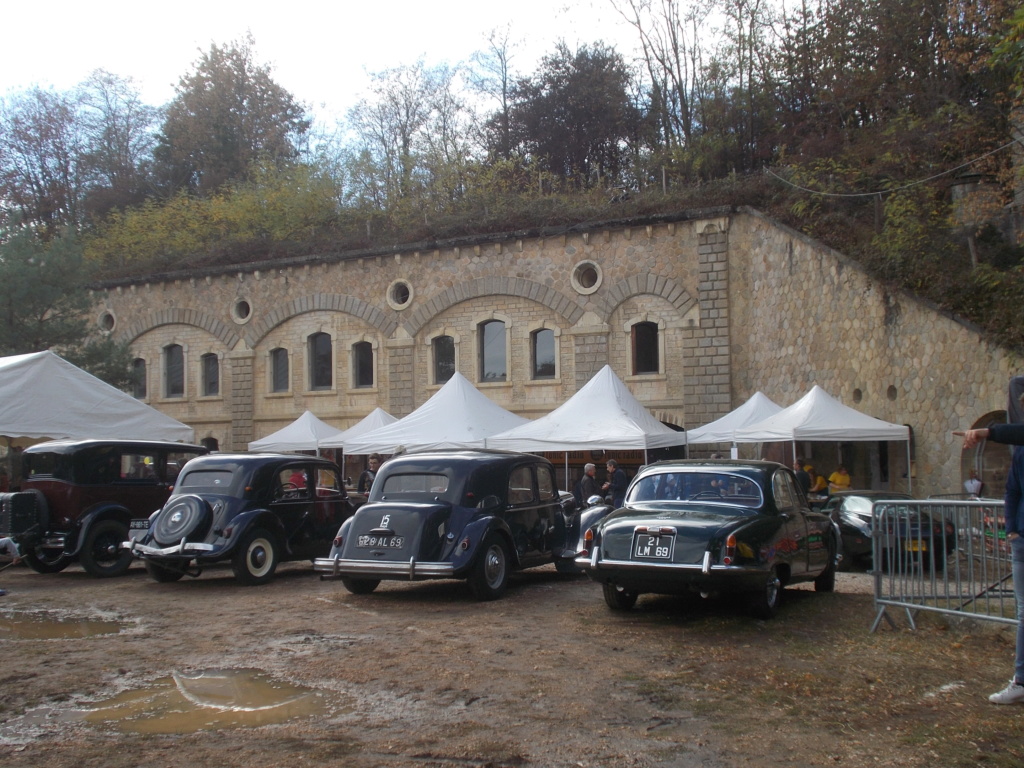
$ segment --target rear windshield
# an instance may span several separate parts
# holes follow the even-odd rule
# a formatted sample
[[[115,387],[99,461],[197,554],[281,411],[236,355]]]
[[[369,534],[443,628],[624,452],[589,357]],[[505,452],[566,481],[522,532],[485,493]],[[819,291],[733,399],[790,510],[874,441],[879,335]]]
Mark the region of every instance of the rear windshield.
[[[234,476],[230,470],[217,470],[202,470],[186,472],[180,479],[178,490],[186,489],[190,492],[204,491],[217,494],[229,494]]]
[[[760,487],[753,481],[743,476],[722,472],[684,472],[651,474],[643,478],[630,489],[626,502],[671,501],[688,501],[716,503],[749,507],[760,507],[763,499]]]
[[[386,478],[381,492],[384,497],[399,495],[409,498],[422,497],[426,499],[431,499],[448,491],[449,479],[446,475],[429,473],[410,473],[408,474],[391,474]]]

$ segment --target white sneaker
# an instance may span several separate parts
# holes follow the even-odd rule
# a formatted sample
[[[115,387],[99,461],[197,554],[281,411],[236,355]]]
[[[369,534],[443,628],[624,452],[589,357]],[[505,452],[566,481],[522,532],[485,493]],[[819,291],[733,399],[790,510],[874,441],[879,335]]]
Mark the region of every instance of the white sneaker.
[[[1005,689],[989,696],[989,701],[996,704],[1010,704],[1024,702],[1024,685],[1018,684],[1015,680],[1011,680]]]

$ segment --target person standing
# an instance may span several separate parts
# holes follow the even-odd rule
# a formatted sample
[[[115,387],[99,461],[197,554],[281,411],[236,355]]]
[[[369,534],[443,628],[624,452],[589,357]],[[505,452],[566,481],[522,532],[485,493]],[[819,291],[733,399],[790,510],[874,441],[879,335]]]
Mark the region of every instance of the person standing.
[[[376,453],[372,453],[368,458],[368,467],[359,475],[357,487],[357,492],[361,494],[369,493],[371,487],[381,463],[381,459],[380,455]]]
[[[580,503],[586,505],[590,497],[596,495],[600,495],[600,486],[596,478],[596,465],[592,463],[587,463],[584,468],[584,474],[580,482]]]
[[[812,485],[812,481],[809,473],[804,467],[803,458],[797,458],[794,462],[793,467],[799,487],[803,490],[805,497],[809,496]]]
[[[618,462],[614,459],[609,459],[606,464],[606,468],[609,480],[602,485],[602,490],[611,496],[613,507],[618,508],[623,507],[626,492],[628,485],[628,479],[624,471],[619,467]]]
[[[851,479],[844,465],[838,465],[836,471],[831,474],[828,479],[828,486],[830,494],[850,490],[851,486]]]
[[[1016,635],[1014,675],[1004,689],[990,695],[989,701],[996,704],[1005,705],[1024,702],[1024,540],[1022,536],[1024,532],[1024,376],[1016,376],[1010,379],[1007,413],[1010,424],[994,424],[987,428],[953,432],[964,437],[964,450],[968,449],[985,439],[1014,446],[1004,499],[1006,536],[1011,550],[1011,573],[1016,602],[1018,625]]]

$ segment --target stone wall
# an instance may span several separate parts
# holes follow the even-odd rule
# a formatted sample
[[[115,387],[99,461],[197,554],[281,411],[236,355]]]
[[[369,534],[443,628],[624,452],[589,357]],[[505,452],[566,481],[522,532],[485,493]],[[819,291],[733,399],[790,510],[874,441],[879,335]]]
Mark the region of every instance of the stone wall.
[[[222,449],[237,449],[284,426],[307,409],[340,429],[352,425],[378,405],[398,417],[413,411],[434,393],[431,340],[441,334],[456,339],[456,368],[498,404],[532,419],[551,411],[608,363],[646,406],[663,422],[693,428],[718,418],[759,390],[786,406],[817,383],[841,401],[884,420],[912,425],[915,437],[915,490],[958,491],[961,459],[949,433],[1003,407],[1006,380],[1016,363],[969,327],[905,295],[888,292],[842,256],[754,212],[721,210],[644,223],[600,225],[542,237],[486,237],[445,247],[417,246],[357,254],[339,254],[110,284],[97,293],[102,320],[147,363],[147,402],[220,442]],[[479,323],[496,318],[507,324],[507,381],[480,384],[477,356]],[[310,391],[305,340],[314,332],[330,333],[335,357],[331,389]],[[660,352],[658,373],[632,375],[631,327],[640,321],[657,324]],[[541,327],[554,331],[557,356],[555,379],[530,379],[530,334]],[[187,377],[185,398],[163,397],[162,349],[173,342],[185,348]],[[197,397],[199,356],[213,352],[221,358],[221,393],[215,397]],[[352,387],[352,344],[369,341],[374,351],[374,386]],[[290,384],[286,392],[270,392],[270,351],[288,349]],[[820,446],[808,446],[826,467],[835,460]],[[878,486],[878,477],[862,477],[859,482]]]

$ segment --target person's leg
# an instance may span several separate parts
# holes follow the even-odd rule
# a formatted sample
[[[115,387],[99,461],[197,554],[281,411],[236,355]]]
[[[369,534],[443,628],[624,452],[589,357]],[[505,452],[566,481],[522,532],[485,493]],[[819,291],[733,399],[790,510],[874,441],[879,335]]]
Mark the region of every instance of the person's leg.
[[[1013,678],[1005,689],[990,696],[988,701],[998,704],[1024,703],[1024,539],[1019,537],[1011,542],[1012,560],[1012,576],[1015,595],[1018,622],[1016,636],[1015,670]]]

